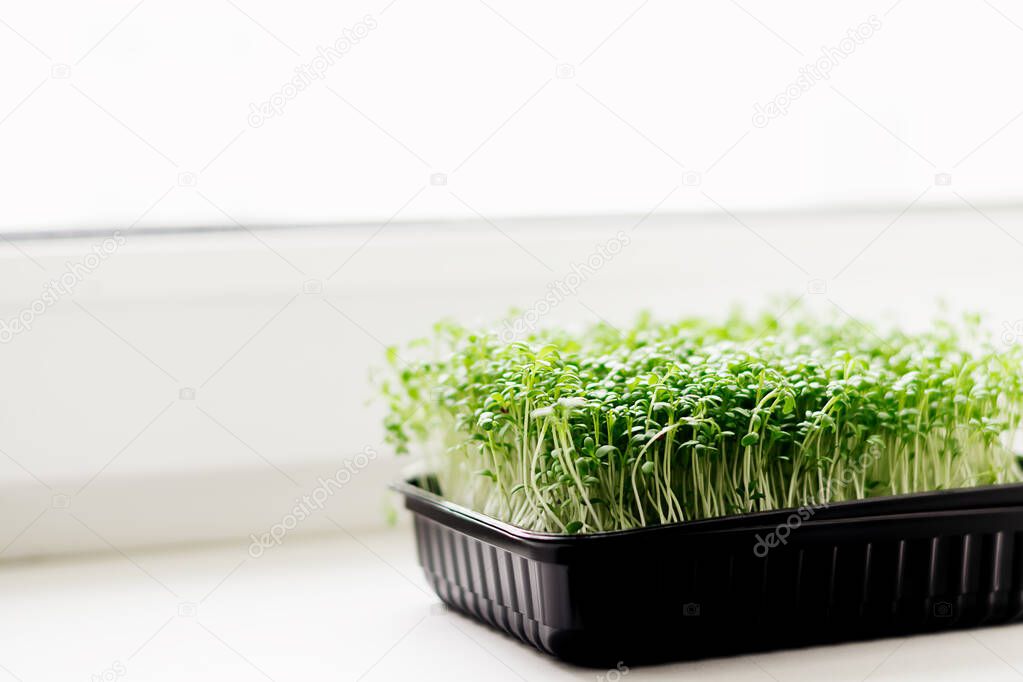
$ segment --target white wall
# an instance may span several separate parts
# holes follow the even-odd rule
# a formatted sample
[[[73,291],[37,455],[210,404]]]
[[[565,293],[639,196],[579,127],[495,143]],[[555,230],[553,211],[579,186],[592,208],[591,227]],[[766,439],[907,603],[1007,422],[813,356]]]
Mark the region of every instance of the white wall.
[[[993,325],[1023,339],[1019,278],[1023,215],[1019,209],[1023,98],[1010,66],[1021,63],[1023,12],[1003,1],[940,5],[914,0],[844,3],[499,2],[495,0],[315,2],[125,0],[99,3],[9,3],[0,7],[0,523],[0,559],[54,552],[231,537],[265,530],[346,459],[370,446],[381,454],[329,502],[332,518],[351,526],[381,523],[382,488],[401,468],[380,441],[379,416],[366,375],[385,345],[421,334],[440,316],[492,321],[512,305],[528,307],[620,229],[633,241],[543,322],[625,321],[643,307],[666,314],[715,313],[737,299],[751,305],[787,291],[833,311],[876,319],[885,310],[909,324],[925,321],[936,297],[990,312]],[[255,127],[251,106],[270,99],[348,30],[362,36],[327,71]],[[101,237],[42,238],[120,229],[127,240],[50,304],[44,287],[103,244]],[[753,120],[755,113],[794,83],[800,91],[783,116]],[[827,80],[800,71],[833,50]],[[33,329],[15,333],[5,326],[26,314]],[[228,227],[234,231],[180,233],[187,226]],[[333,523],[318,516],[301,530],[330,529]],[[871,35],[843,44],[849,30]]]
[[[388,218],[459,217],[647,211],[659,204],[665,210],[705,211],[854,203],[909,203],[941,173],[951,173],[954,193],[927,193],[922,204],[1020,200],[1023,91],[1011,84],[1023,54],[1023,10],[1007,2],[932,3],[910,0],[859,3],[815,2],[509,2],[495,0],[316,2],[122,0],[93,3],[54,2],[7,4],[0,11],[0,142],[1,230],[99,226],[314,222]],[[248,123],[250,104],[266,101],[318,53],[369,15],[377,27],[258,129]],[[800,70],[865,22],[873,22],[872,35],[836,61],[827,80],[813,82],[782,115],[761,128],[753,124],[754,105],[764,105],[800,77]],[[447,174],[447,186],[422,190],[434,172]],[[568,65],[574,77],[558,78],[557,66]]]

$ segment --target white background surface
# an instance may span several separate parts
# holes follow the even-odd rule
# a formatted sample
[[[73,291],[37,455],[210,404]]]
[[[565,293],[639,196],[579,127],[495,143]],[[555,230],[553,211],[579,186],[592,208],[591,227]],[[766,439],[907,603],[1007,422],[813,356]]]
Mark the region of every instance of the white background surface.
[[[0,187],[5,188],[0,230],[93,226],[261,223],[403,218],[646,212],[691,172],[710,197],[731,209],[893,202],[905,205],[941,172],[952,173],[957,193],[973,202],[1019,200],[1023,93],[1011,84],[1023,55],[1023,9],[1003,0],[938,3],[898,0],[857,3],[736,1],[716,3],[634,2],[507,2],[473,0],[334,2],[304,0],[284,5],[264,0],[110,0],[100,3],[0,2],[0,59],[5,65],[0,92]],[[369,14],[378,27],[259,129],[248,125],[251,104],[265,101],[317,53]],[[754,110],[785,90],[807,66],[873,16],[880,28],[764,128],[753,126]],[[679,192],[663,200],[665,210],[717,210],[701,192]],[[449,176],[444,192],[421,191],[438,171]],[[925,202],[963,203],[948,193],[926,197]],[[573,78],[557,78],[558,65],[571,66]],[[195,186],[177,187],[185,172],[198,181]]]

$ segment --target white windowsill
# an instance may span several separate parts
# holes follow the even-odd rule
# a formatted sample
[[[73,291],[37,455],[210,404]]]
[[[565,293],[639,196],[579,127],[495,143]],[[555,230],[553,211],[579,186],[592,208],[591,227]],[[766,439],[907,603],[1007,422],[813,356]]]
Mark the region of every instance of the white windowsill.
[[[0,568],[0,590],[5,596],[5,617],[0,625],[0,679],[90,679],[116,667],[124,679],[167,680],[197,679],[348,680],[593,680],[607,671],[576,668],[559,662],[511,638],[442,607],[425,582],[415,558],[412,530],[406,528],[330,538],[292,539],[256,560],[249,558],[243,545],[233,544],[198,549],[106,555],[74,560],[16,563]],[[777,682],[889,680],[911,681],[1014,680],[1023,666],[1023,654],[1018,645],[1023,625],[802,649],[630,669],[627,680],[773,680]]]

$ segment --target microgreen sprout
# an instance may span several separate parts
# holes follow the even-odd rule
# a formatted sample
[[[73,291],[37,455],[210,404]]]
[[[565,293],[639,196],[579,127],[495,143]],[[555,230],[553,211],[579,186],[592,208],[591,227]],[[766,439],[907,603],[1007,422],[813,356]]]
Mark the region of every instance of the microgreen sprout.
[[[406,365],[389,352],[394,374],[382,387],[390,409],[385,423],[390,440],[403,452],[415,441],[425,452],[445,498],[528,529],[565,533],[608,531],[833,501],[1019,481],[1021,472],[1007,443],[1019,428],[1023,403],[1023,364],[1019,348],[996,351],[973,320],[963,324],[936,323],[928,333],[876,332],[854,321],[821,321],[799,311],[785,317],[731,315],[723,324],[695,318],[660,324],[643,315],[633,327],[620,331],[602,323],[577,334],[555,329],[536,332],[522,341],[503,344],[497,335],[446,323],[436,325],[433,340],[415,344],[411,350],[432,349],[433,355]]]

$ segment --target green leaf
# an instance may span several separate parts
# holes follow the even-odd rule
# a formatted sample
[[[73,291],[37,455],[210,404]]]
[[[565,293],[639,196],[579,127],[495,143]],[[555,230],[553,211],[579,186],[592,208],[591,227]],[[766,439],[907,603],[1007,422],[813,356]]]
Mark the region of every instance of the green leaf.
[[[793,412],[795,408],[795,402],[794,398],[790,395],[786,395],[783,401],[783,413],[787,415]]]

